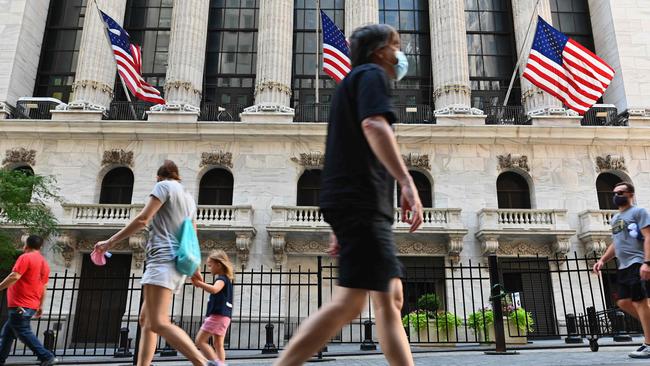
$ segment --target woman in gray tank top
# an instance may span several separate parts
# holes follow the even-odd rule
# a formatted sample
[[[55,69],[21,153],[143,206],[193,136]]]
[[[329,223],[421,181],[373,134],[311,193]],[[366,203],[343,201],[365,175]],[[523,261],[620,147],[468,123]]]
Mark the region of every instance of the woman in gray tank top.
[[[150,223],[150,230],[146,248],[146,268],[141,281],[143,288],[144,299],[141,310],[140,323],[142,330],[137,365],[147,366],[151,364],[155,351],[157,340],[157,334],[165,338],[168,343],[191,361],[194,366],[217,365],[214,361],[207,360],[199,351],[190,337],[179,327],[171,323],[169,311],[173,294],[182,289],[186,277],[177,271],[175,265],[176,252],[179,246],[177,235],[184,219],[189,216],[194,219],[196,212],[196,206],[191,196],[187,194],[181,184],[178,168],[172,160],[165,160],[164,164],[157,171],[157,182],[150,195],[150,199],[140,214],[124,228],[107,240],[98,242],[94,248],[103,254],[115,244],[142,230]],[[191,277],[202,280],[199,270]]]

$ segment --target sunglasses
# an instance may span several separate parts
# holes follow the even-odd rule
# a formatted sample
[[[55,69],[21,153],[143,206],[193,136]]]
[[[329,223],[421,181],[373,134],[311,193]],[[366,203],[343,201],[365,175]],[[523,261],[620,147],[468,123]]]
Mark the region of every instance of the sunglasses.
[[[621,196],[625,194],[626,193],[630,193],[627,191],[613,191],[613,194],[617,196]]]

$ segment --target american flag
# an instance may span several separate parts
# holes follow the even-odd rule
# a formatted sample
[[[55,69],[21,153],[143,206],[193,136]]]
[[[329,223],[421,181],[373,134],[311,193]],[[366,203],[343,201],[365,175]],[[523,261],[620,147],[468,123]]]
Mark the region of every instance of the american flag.
[[[165,104],[165,100],[161,97],[161,93],[142,78],[141,50],[139,46],[131,44],[128,33],[112,18],[100,10],[101,15],[107,28],[108,37],[111,43],[117,66],[118,72],[123,82],[134,96],[142,100],[158,104]]]
[[[614,70],[603,60],[569,37],[554,28],[539,16],[535,36],[529,58],[523,76],[538,87],[561,100],[566,106],[582,115],[597,102],[609,85],[614,76]]]
[[[321,14],[323,34],[323,71],[329,75],[338,83],[350,72],[351,66],[350,54],[348,45],[344,35],[341,31],[327,15],[321,9]]]

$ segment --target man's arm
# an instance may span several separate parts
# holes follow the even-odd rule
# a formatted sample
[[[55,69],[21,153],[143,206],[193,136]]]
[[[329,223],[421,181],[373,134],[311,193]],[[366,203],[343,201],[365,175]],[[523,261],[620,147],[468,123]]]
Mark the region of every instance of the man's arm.
[[[45,303],[46,296],[47,290],[47,284],[44,284],[43,287],[43,291],[39,307],[36,312],[34,316],[36,318],[40,318],[42,314],[42,310]]]
[[[649,263],[650,259],[650,226],[645,226],[647,227],[641,228],[641,232],[644,237],[644,261]],[[650,280],[650,266],[644,263],[641,267],[640,271],[640,275],[641,279],[646,280]]]
[[[0,284],[0,291],[2,291],[6,289],[12,285],[16,282],[21,278],[21,274],[16,272],[11,272]]]
[[[612,242],[607,248],[605,252],[598,261],[594,264],[593,268],[593,272],[597,274],[599,274],[599,273],[604,265],[615,256],[615,250],[614,245]]]
[[[378,159],[388,171],[398,182],[402,190],[402,197],[406,197],[407,202],[402,201],[402,213],[405,221],[411,223],[410,231],[413,232],[419,227],[423,220],[422,205],[417,190],[401,156],[394,133],[387,120],[383,115],[376,115],[364,119],[362,122],[362,129],[365,137],[368,142],[371,149]],[[406,215],[407,210],[412,211],[413,217],[409,220]]]

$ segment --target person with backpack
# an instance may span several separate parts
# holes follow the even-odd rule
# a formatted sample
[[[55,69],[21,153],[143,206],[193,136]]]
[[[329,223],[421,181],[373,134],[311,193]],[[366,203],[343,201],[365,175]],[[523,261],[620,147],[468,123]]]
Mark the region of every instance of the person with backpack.
[[[176,265],[177,253],[180,245],[178,235],[182,225],[188,217],[194,218],[196,214],[196,205],[192,197],[187,193],[182,185],[177,165],[172,160],[165,160],[157,172],[157,182],[150,194],[150,199],[138,216],[124,228],[107,240],[96,243],[95,249],[101,256],[117,243],[139,232],[150,224],[149,238],[146,247],[146,268],[141,280],[144,299],[141,310],[139,322],[142,330],[137,361],[137,366],[149,366],[154,356],[158,335],[162,336],[170,345],[182,354],[196,366],[217,366],[214,361],[206,359],[197,348],[192,340],[182,329],[171,322],[169,311],[173,295],[181,290],[187,277],[178,271]],[[195,280],[203,280],[198,269],[192,277]]]

